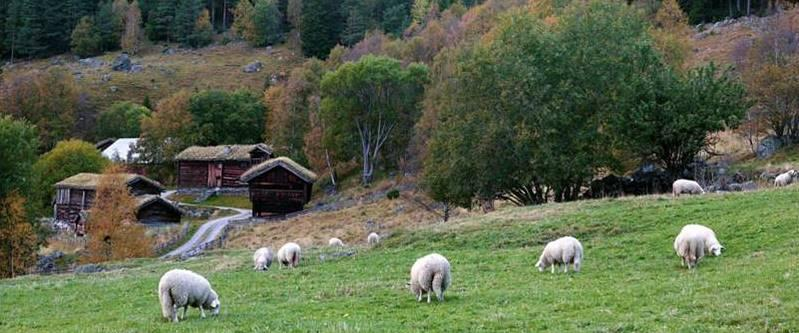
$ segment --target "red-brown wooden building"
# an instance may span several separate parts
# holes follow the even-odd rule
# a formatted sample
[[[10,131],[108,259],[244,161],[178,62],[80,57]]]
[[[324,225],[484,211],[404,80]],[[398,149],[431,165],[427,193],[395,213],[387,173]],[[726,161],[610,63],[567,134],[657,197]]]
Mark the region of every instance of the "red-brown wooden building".
[[[177,185],[179,189],[204,189],[243,187],[247,185],[239,181],[240,177],[254,165],[274,157],[271,147],[265,144],[255,144],[253,145],[228,145],[204,147],[196,146],[189,147],[176,156],[178,171]]]
[[[316,174],[300,165],[287,157],[280,157],[265,161],[253,167],[241,176],[241,180],[249,185],[249,195],[253,206],[252,213],[254,217],[264,216],[276,214],[285,214],[301,210],[311,200],[312,187],[317,178]]]
[[[85,218],[80,218],[80,213],[90,210],[95,199],[96,187],[102,175],[91,173],[79,173],[55,184],[56,192],[54,203],[54,219],[59,222],[72,224],[77,223],[85,223]],[[179,223],[182,213],[178,207],[158,196],[165,189],[160,183],[144,176],[133,174],[124,174],[126,182],[131,192],[137,199],[137,217],[140,222],[148,224],[163,223]],[[79,233],[83,226],[77,224],[74,229]]]

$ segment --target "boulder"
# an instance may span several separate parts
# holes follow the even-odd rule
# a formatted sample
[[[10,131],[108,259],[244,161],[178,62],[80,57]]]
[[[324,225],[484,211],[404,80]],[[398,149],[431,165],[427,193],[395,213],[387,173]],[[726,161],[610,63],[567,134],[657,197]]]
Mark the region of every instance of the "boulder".
[[[782,140],[778,137],[774,136],[768,136],[759,143],[756,149],[756,154],[758,159],[765,159],[773,156],[782,145],[783,144]]]
[[[118,56],[117,57],[113,62],[112,65],[112,70],[117,71],[129,71],[132,65],[131,59],[127,53],[124,52]]]
[[[172,55],[176,54],[176,50],[173,48],[169,47],[165,49],[162,52],[163,55]]]
[[[255,61],[255,62],[245,65],[242,69],[244,73],[253,73],[258,72],[263,68],[263,64],[259,61]]]
[[[107,73],[102,75],[101,80],[103,82],[107,82],[111,81],[112,77],[110,73]]]
[[[138,64],[135,64],[131,66],[129,70],[129,73],[139,73],[145,70],[143,66]]]
[[[52,253],[41,257],[37,260],[36,269],[36,273],[51,273],[55,272],[57,268],[56,265],[56,261],[61,258],[64,257],[64,253],[60,251],[55,251]]]
[[[104,61],[96,59],[97,58],[84,58],[86,59],[81,59],[78,61],[80,65],[87,67],[93,68],[97,68],[101,67],[106,64],[105,63]]]
[[[87,264],[85,265],[77,266],[74,270],[75,273],[82,273],[86,274],[93,273],[102,272],[106,270],[105,266],[97,264]]]

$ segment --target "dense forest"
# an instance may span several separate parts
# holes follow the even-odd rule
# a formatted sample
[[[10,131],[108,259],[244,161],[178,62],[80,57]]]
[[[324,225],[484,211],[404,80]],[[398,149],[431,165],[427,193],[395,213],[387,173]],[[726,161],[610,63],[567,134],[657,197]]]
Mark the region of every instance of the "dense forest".
[[[324,58],[336,44],[351,46],[362,40],[368,31],[379,30],[391,36],[398,37],[422,23],[432,8],[441,13],[456,3],[469,9],[482,0],[353,0],[335,1],[313,0],[133,0],[9,0],[0,2],[0,56],[7,59],[43,57],[71,51],[83,57],[121,48],[134,54],[140,41],[145,39],[153,42],[176,42],[188,47],[200,47],[212,43],[212,34],[223,34],[226,41],[241,36],[256,47],[280,42],[292,31],[298,31],[304,55]],[[684,0],[679,3],[691,23],[711,22],[731,17],[769,12],[776,3],[764,0]],[[629,1],[653,13],[659,5],[659,1]],[[226,34],[232,29],[234,34]]]

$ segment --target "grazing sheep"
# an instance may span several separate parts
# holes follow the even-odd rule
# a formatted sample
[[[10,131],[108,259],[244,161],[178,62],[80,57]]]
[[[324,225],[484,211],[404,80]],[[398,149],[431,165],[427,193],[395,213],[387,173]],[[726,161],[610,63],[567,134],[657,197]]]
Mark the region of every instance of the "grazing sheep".
[[[272,264],[273,258],[273,253],[270,248],[262,247],[255,251],[254,256],[253,254],[254,268],[256,270],[268,270]]]
[[[199,307],[201,313],[201,317],[205,319],[205,314],[204,309],[211,309],[213,315],[218,315],[221,304],[220,304],[217,293],[212,289],[210,284],[207,279],[191,271],[179,269],[173,269],[164,274],[161,278],[159,283],[158,290],[163,317],[174,322],[178,322],[178,318],[177,313],[179,308],[183,307],[183,314],[181,318],[185,320],[188,306]]]
[[[715,256],[719,256],[724,247],[718,241],[714,232],[710,228],[700,225],[690,224],[683,227],[675,239],[674,244],[674,249],[678,256],[682,257],[682,265],[687,266],[689,268],[695,268],[700,260],[704,257],[706,250]]]
[[[343,247],[345,246],[342,240],[334,237],[330,239],[328,244],[329,244],[330,247]]]
[[[692,194],[704,194],[705,192],[699,184],[695,181],[683,179],[677,179],[673,184],[672,188],[673,196],[677,197],[681,194],[685,193]]]
[[[794,178],[796,178],[799,174],[796,170],[790,170],[786,172],[781,174],[780,174],[775,178],[774,183],[775,187],[781,187],[789,185],[793,182]]]
[[[575,273],[580,271],[583,254],[583,248],[580,242],[574,237],[567,236],[548,243],[545,247],[536,265],[541,273],[548,267],[552,266],[552,273],[555,273],[555,265],[562,265],[564,274],[568,271],[568,265],[573,264]]]
[[[431,299],[431,293],[435,293],[436,297],[440,302],[444,302],[444,293],[450,284],[451,280],[450,264],[446,258],[439,254],[433,253],[418,259],[411,268],[410,291],[417,297],[417,301],[422,302],[422,293],[427,293],[427,302],[430,303]]]
[[[373,232],[369,234],[367,238],[367,241],[369,245],[375,245],[380,242],[380,237],[377,233]]]
[[[279,250],[277,254],[277,258],[280,263],[284,266],[288,266],[293,268],[298,266],[299,264],[301,253],[301,249],[299,245],[293,242],[289,242],[282,246]]]

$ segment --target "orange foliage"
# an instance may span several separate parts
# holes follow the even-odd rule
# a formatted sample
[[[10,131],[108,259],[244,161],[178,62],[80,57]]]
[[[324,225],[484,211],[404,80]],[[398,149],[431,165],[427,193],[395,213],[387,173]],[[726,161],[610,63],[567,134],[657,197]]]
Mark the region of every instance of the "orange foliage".
[[[14,190],[8,197],[0,199],[0,277],[13,277],[25,272],[28,267],[32,266],[35,262],[35,253],[37,249],[37,240],[36,235],[32,226],[27,220],[25,212],[25,199]]]
[[[87,224],[87,232],[89,239],[86,252],[82,258],[83,262],[98,262],[148,256],[153,255],[153,247],[152,240],[145,235],[145,226],[137,223],[136,216],[137,199],[130,193],[125,179],[120,173],[125,171],[121,166],[114,165],[106,169],[97,187],[95,203],[89,213]]]

